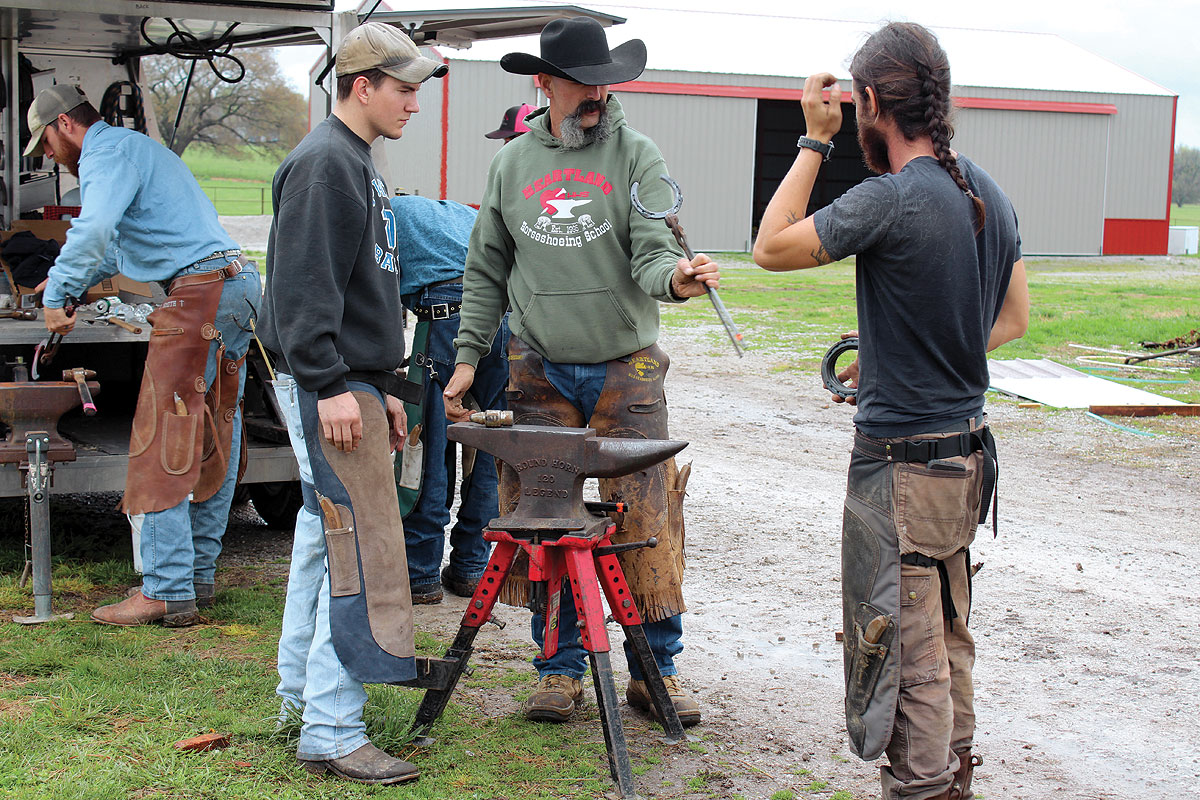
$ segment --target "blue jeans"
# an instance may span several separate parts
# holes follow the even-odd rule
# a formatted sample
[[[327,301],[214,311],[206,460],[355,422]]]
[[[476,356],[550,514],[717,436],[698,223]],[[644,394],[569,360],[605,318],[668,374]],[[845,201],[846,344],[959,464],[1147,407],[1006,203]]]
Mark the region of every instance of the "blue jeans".
[[[326,560],[326,543],[319,509],[305,506],[297,514],[277,664],[280,680],[276,692],[281,699],[281,720],[290,712],[301,711],[303,722],[297,753],[312,760],[344,757],[369,742],[361,714],[367,698],[363,685],[349,674],[335,652],[329,623],[330,586]],[[312,487],[313,480],[295,382],[291,376],[277,371],[274,390],[283,413],[302,482]],[[370,392],[384,402],[378,390],[367,384],[350,380],[349,390]]]
[[[459,316],[456,312],[445,319],[432,320],[427,352],[434,368],[424,378],[424,463],[421,494],[413,510],[403,520],[410,583],[414,590],[428,590],[439,585],[445,535],[454,499],[457,448],[446,439],[447,420],[441,395],[453,372],[456,352],[452,341],[458,334]],[[451,553],[448,561],[452,575],[465,581],[476,581],[485,570],[492,546],[481,537],[484,526],[498,515],[496,460],[488,454],[478,451],[471,474],[464,477],[460,489],[461,501],[450,537]],[[488,353],[478,363],[470,392],[483,410],[506,408],[505,387],[508,375],[505,353],[508,339],[507,320],[505,316]],[[405,298],[407,306],[429,308],[440,303],[461,303],[462,284],[439,285]]]
[[[215,564],[220,552],[236,482],[242,433],[240,403],[235,413],[229,463],[221,488],[208,500],[194,504],[186,498],[172,508],[145,514],[142,522],[140,552],[143,575],[143,593],[152,599],[178,601],[196,598],[194,584],[214,584]],[[261,284],[257,271],[247,264],[240,274],[224,282],[215,322],[225,346],[225,358],[240,359],[250,346],[252,320],[257,314],[261,299]],[[216,378],[218,345],[216,339],[211,343],[205,371],[206,385],[211,385]],[[208,271],[225,266],[221,261],[190,266],[179,275]],[[238,398],[243,394],[245,369],[239,373]]]
[[[559,643],[556,653],[550,658],[534,657],[534,665],[540,676],[560,674],[582,680],[587,668],[586,653],[581,644],[577,623],[577,613],[568,582],[564,582],[560,607]],[[561,394],[581,411],[586,419],[590,419],[603,388],[607,372],[607,364],[577,364],[552,362],[543,358],[543,368],[547,379]],[[672,658],[682,652],[682,615],[676,615],[657,622],[645,623],[643,627],[656,663],[663,676],[678,674]],[[540,648],[544,646],[545,619],[543,614],[534,614],[531,621],[533,639]],[[627,641],[624,648],[631,679],[644,680],[643,674]]]

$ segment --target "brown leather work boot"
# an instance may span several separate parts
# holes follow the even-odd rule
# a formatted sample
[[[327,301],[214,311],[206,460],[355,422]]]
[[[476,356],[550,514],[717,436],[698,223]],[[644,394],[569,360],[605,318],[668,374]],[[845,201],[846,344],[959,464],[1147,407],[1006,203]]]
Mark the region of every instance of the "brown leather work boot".
[[[297,753],[297,761],[306,770],[315,774],[331,773],[338,777],[357,783],[387,785],[416,781],[420,775],[416,766],[386,753],[369,742],[344,757],[319,760],[311,760]]]
[[[186,627],[194,625],[201,621],[194,600],[178,601],[165,601],[148,598],[140,591],[118,603],[107,605],[96,609],[92,614],[92,620],[106,625],[125,626],[134,626],[159,622],[168,627]]]
[[[212,607],[215,602],[215,584],[194,583],[196,608],[201,609],[206,609]],[[142,591],[142,585],[138,584],[128,588],[125,594],[126,597],[132,597]]]
[[[551,674],[540,678],[535,693],[525,702],[525,717],[532,721],[564,722],[568,720],[575,709],[581,704],[583,697],[583,689],[581,681],[565,675]]]
[[[663,678],[666,687],[683,727],[691,727],[701,722],[701,711],[697,702],[683,690],[677,675],[670,675]],[[646,682],[631,679],[626,692],[626,698],[629,705],[649,714],[657,720],[658,716],[653,704]]]
[[[971,788],[974,768],[982,764],[982,758],[977,755],[973,755],[971,747],[954,750],[960,761],[959,769],[955,772],[953,782],[947,796],[948,800],[973,800],[975,795]]]

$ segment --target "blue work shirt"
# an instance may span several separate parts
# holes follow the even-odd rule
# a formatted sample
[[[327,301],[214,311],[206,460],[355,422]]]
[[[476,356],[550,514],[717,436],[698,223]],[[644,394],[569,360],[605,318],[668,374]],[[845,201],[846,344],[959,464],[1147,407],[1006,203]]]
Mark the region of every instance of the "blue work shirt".
[[[400,291],[402,296],[413,294],[435,283],[462,277],[470,236],[478,212],[473,208],[450,200],[435,200],[422,196],[408,195],[390,198],[397,229],[397,247],[401,269]]]
[[[81,149],[79,174],[82,208],[80,215],[73,220],[66,241],[50,272],[42,303],[46,307],[63,308],[68,294],[80,299],[93,284],[118,272],[140,282],[168,281],[183,268],[217,252],[238,248],[220,224],[214,207],[182,160],[167,148],[145,135],[97,121],[87,129]]]

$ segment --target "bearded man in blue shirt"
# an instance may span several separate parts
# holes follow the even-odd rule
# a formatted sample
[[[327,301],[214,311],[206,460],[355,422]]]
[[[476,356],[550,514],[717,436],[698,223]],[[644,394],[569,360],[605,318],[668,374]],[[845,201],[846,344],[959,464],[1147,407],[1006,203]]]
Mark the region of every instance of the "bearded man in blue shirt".
[[[142,133],[106,125],[78,87],[60,83],[37,95],[27,114],[32,136],[24,156],[46,155],[78,177],[83,205],[43,286],[44,323],[52,333],[69,334],[75,323],[67,299],[82,297],[89,287],[119,272],[141,282],[159,282],[167,292],[167,299],[149,318],[153,330],[131,435],[129,469],[121,508],[135,524],[141,515],[142,585],[131,590],[126,600],[94,610],[93,621],[124,626],[155,622],[183,628],[199,621],[198,609],[213,604],[215,567],[243,454],[240,403],[245,377],[244,362],[261,296],[259,275],[220,225],[214,207],[178,156]]]

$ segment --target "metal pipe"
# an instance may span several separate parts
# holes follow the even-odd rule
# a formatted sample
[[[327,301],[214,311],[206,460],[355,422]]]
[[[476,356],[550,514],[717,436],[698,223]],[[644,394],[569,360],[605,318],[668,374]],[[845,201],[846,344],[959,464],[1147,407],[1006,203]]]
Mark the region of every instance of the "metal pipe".
[[[26,487],[29,507],[31,556],[33,567],[34,616],[30,617],[14,617],[14,622],[22,624],[34,624],[53,620],[71,618],[73,614],[54,615],[52,611],[51,546],[48,498],[52,465],[48,458],[50,438],[45,431],[29,431],[26,437],[28,460]]]

